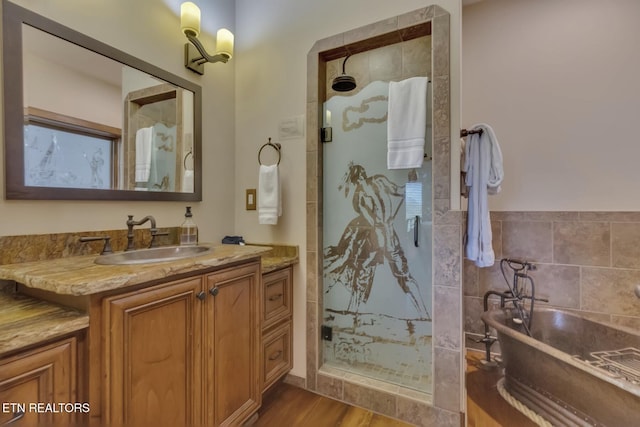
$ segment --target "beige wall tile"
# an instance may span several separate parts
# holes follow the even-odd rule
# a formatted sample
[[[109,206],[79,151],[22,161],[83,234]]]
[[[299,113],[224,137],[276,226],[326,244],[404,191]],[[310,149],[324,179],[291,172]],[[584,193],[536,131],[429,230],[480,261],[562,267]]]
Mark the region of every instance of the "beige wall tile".
[[[384,81],[398,81],[402,79],[402,65],[403,61],[402,46],[401,44],[395,44],[376,49],[369,52],[369,69],[371,80],[375,81],[379,80]]]
[[[552,223],[545,221],[502,221],[502,253],[504,257],[515,258],[537,262],[552,262]]]
[[[343,400],[343,379],[332,376],[324,375],[320,373],[317,376],[317,391],[320,393],[338,400]]]
[[[433,241],[434,263],[433,267],[434,275],[434,286],[447,286],[460,287],[461,281],[461,266],[460,247],[461,241],[460,226],[456,225],[433,225]]]
[[[611,257],[610,244],[611,233],[609,222],[585,222],[569,221],[567,222],[554,222],[553,246],[554,262],[562,264],[586,265],[593,266],[609,266]]]
[[[629,222],[627,223],[611,223],[611,230],[612,266],[624,268],[640,268],[640,243],[640,223],[636,222]]]
[[[434,402],[436,406],[447,410],[456,412],[459,410],[458,403],[460,400],[460,390],[459,386],[460,382],[460,352],[436,347],[434,347],[434,357],[438,362],[437,367],[434,371],[434,388],[437,392],[434,397]]]
[[[548,299],[550,304],[556,307],[571,308],[577,309],[580,308],[580,268],[576,266],[555,265],[547,264],[538,264],[536,270],[530,273],[535,285],[535,294],[536,298],[541,298]]]
[[[434,305],[433,312],[433,343],[435,346],[458,350],[462,347],[460,342],[461,334],[460,316],[461,308],[460,293],[459,288],[450,287],[434,286],[434,299],[439,303]]]
[[[394,395],[389,393],[365,387],[349,382],[344,382],[344,400],[358,406],[378,412],[383,414],[394,417],[396,413],[396,399]]]
[[[640,317],[640,300],[635,296],[634,291],[635,286],[640,283],[640,270],[630,270],[584,267],[582,270],[582,299],[581,308],[585,310],[616,315],[622,315]]]

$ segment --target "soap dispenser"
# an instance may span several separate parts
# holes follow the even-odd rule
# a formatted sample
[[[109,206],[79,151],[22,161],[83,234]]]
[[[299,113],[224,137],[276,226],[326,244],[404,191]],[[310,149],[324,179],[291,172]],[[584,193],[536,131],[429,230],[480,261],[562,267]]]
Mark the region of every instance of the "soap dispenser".
[[[191,207],[187,206],[186,208],[185,219],[181,226],[180,239],[180,245],[185,246],[193,246],[197,245],[198,241],[198,230],[196,225],[192,218]]]

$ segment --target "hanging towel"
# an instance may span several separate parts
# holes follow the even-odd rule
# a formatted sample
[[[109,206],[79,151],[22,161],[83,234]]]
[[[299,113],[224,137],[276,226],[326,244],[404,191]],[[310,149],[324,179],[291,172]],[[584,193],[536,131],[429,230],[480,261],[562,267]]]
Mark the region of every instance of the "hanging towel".
[[[501,150],[493,130],[489,125],[479,124],[472,127],[473,130],[482,129],[482,134],[471,134],[468,138],[465,149],[465,162],[463,170],[467,173],[465,182],[469,190],[467,229],[466,258],[475,262],[478,267],[486,267],[494,265],[495,256],[492,246],[492,235],[490,217],[488,205],[488,194],[497,194],[504,177]]]
[[[181,191],[186,193],[190,193],[194,192],[194,170],[190,170],[186,169],[188,170],[184,170],[182,182],[182,187]]]
[[[264,224],[273,225],[277,224],[278,218],[281,214],[280,183],[278,165],[260,165],[259,174],[258,195],[257,193],[258,208],[259,224]]]
[[[428,77],[415,77],[398,82],[389,82],[389,89],[387,129],[388,144],[387,163],[388,169],[420,168],[424,161],[424,150],[426,130],[427,102],[427,89]]]
[[[147,182],[149,178],[151,167],[151,156],[152,146],[153,128],[150,127],[138,129],[136,132],[136,138],[135,145],[136,143],[135,164],[135,182]]]

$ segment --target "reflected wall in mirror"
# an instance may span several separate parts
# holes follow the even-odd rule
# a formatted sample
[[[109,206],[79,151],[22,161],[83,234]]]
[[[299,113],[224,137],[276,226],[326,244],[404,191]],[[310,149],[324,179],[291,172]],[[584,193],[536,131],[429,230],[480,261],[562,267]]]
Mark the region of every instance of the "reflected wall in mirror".
[[[4,0],[3,5],[3,30],[6,199],[166,200],[201,201],[201,90],[199,86]]]

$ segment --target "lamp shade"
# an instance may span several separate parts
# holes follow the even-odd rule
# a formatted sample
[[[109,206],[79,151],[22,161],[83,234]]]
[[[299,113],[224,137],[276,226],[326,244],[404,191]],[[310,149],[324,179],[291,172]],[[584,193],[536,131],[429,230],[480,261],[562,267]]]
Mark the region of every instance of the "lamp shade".
[[[197,5],[192,2],[185,2],[181,4],[181,26],[183,33],[187,34],[190,33],[195,36],[198,36],[200,32],[200,23],[201,15],[200,10]]]
[[[216,54],[224,54],[230,58],[233,56],[234,40],[234,36],[232,32],[224,28],[218,30],[216,38]]]

